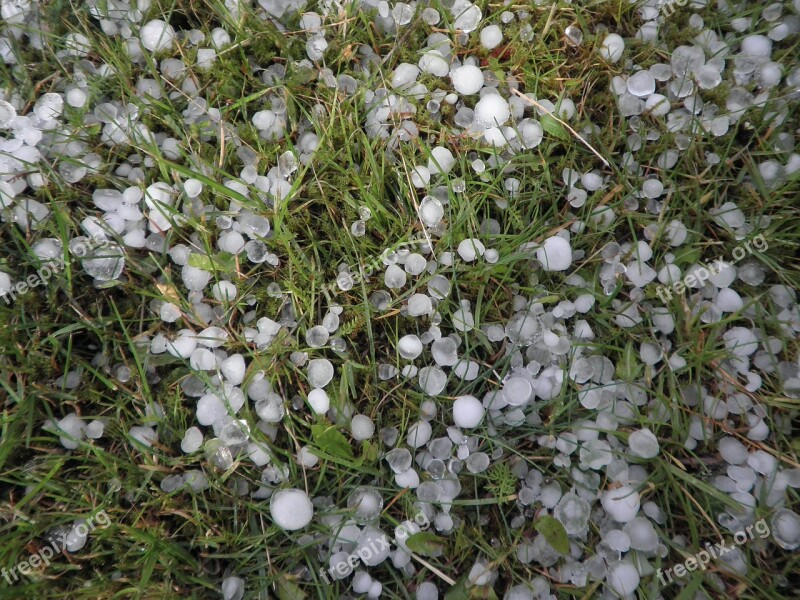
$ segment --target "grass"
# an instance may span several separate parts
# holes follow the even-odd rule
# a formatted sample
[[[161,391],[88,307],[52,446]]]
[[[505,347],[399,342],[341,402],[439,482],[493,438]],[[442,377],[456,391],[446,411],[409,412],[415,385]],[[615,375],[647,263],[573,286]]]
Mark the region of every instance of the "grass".
[[[349,6],[325,22],[329,45],[324,63],[335,76],[365,65],[361,44],[388,58],[347,95],[319,81],[321,65],[298,67],[306,49],[295,18],[284,36],[246,7],[235,20],[214,0],[151,4],[146,17],[170,19],[179,28],[224,26],[232,41],[208,73],[192,69],[186,75],[257,156],[261,175],[297,144],[300,122],[320,140],[313,160],[300,167],[288,198],[275,208],[225,187],[242,167],[232,140],[220,144],[217,129],[183,124],[189,99],[179,83],[161,77],[157,56],[130,62],[119,37],[106,37],[83,4],[56,0],[41,3],[49,30],[40,51],[14,40],[19,66],[0,65],[0,90],[18,90],[30,107],[40,93],[60,90],[75,80],[78,61],[59,55],[66,32],[81,32],[91,40],[90,63],[110,65],[109,76],[87,73],[91,105],[109,97],[134,106],[149,129],[174,137],[180,142],[180,159],[169,158],[152,142],[108,147],[82,109],[66,108],[69,140],[83,143],[109,167],[135,154],[143,160],[146,183],[200,179],[211,212],[175,218],[166,243],[182,243],[217,259],[212,281],[229,278],[257,302],[219,305],[225,326],[253,366],[247,381],[262,367],[278,392],[289,401],[310,391],[304,371],[289,360],[290,351],[305,351],[304,330],[320,321],[331,303],[341,304],[345,352],[324,351],[342,367],[329,391],[336,408],[365,414],[404,437],[425,397],[416,387],[378,377],[380,364],[396,364],[395,342],[402,334],[426,332],[427,324],[404,316],[399,309],[413,292],[426,290],[430,275],[393,297],[389,312],[375,311],[369,296],[383,287],[382,270],[358,282],[348,293],[331,286],[342,263],[354,270],[423,231],[417,211],[423,195],[411,185],[411,168],[426,163],[435,144],[452,148],[466,190],[459,193],[444,179],[447,229],[431,236],[437,252],[454,251],[462,238],[477,237],[500,254],[498,263],[451,267],[451,295],[437,306],[446,324],[463,299],[472,302],[476,328],[509,320],[517,294],[551,305],[589,291],[600,299],[590,315],[596,338],[585,347],[617,364],[615,377],[644,389],[666,418],[650,423],[643,405],[614,434],[623,444],[632,428],[648,425],[658,437],[664,453],[649,463],[642,501],[657,502],[666,515],[661,542],[671,550],[661,566],[670,566],[690,553],[670,537],[680,533],[692,549],[721,537],[716,517],[731,501],[709,484],[722,467],[713,442],[724,432],[775,456],[788,468],[798,467],[798,446],[791,434],[798,416],[798,400],[785,396],[778,380],[767,376],[757,396],[767,410],[772,436],[761,443],[745,439],[743,426],[706,418],[710,443],[684,447],[694,412],[683,401],[688,390],[702,386],[712,396],[743,385],[729,366],[720,334],[733,323],[749,322],[781,340],[786,361],[797,361],[797,339],[778,326],[767,283],[798,287],[797,176],[776,189],[767,189],[755,164],[775,155],[776,127],[755,117],[719,138],[697,138],[672,169],[649,167],[671,190],[663,208],[689,228],[690,242],[675,251],[662,242],[667,219],[625,210],[622,204],[643,178],[619,167],[632,124],[618,116],[608,82],[623,66],[604,64],[595,51],[602,40],[601,25],[630,39],[638,26],[633,6],[622,0],[529,6],[534,41],[524,43],[513,25],[502,53],[484,51],[474,35],[453,53],[478,56],[490,70],[501,70],[539,98],[572,97],[578,109],[571,126],[599,125],[589,143],[612,164],[609,184],[574,211],[563,200],[562,170],[600,166],[590,151],[555,122],[540,146],[478,176],[468,166],[476,157],[490,163],[498,155],[419,107],[419,139],[396,144],[364,133],[368,96],[400,62],[414,62],[430,30],[417,18],[398,43],[376,31],[370,13]],[[0,453],[0,562],[8,568],[38,551],[50,529],[105,510],[112,524],[93,531],[85,550],[61,555],[14,587],[0,587],[0,598],[133,598],[218,597],[221,578],[233,573],[247,580],[247,598],[345,598],[350,579],[328,585],[319,578],[318,541],[328,534],[317,519],[303,536],[284,534],[270,522],[267,502],[236,491],[261,484],[261,469],[243,459],[221,474],[199,455],[179,452],[184,430],[195,423],[194,400],[183,395],[180,384],[191,372],[187,361],[149,353],[144,337],[175,331],[148,308],[153,300],[170,300],[190,314],[192,309],[177,267],[164,251],[129,251],[121,280],[96,290],[79,264],[65,255],[65,267],[43,286],[0,308],[0,387],[3,399]],[[572,485],[569,469],[557,469],[538,439],[563,433],[596,414],[580,405],[577,386],[568,383],[557,397],[540,404],[541,422],[476,430],[483,451],[500,459],[485,473],[461,477],[463,492],[453,504],[462,525],[448,537],[444,553],[408,574],[387,564],[371,571],[387,598],[410,598],[421,581],[461,580],[482,555],[500,574],[486,598],[538,576],[546,576],[559,598],[593,598],[599,587],[577,588],[513,557],[516,546],[534,537],[533,520],[542,506],[517,507],[515,463],[538,467],[566,492]],[[671,251],[680,266],[729,254],[739,242],[711,219],[707,208],[732,200],[750,217],[767,216],[768,250],[752,257],[769,268],[765,285],[747,291],[753,302],[720,322],[704,323],[685,297],[676,296],[668,307],[676,322],[671,346],[689,362],[682,371],[640,365],[637,344],[655,339],[646,321],[624,330],[615,320],[631,301],[624,288],[606,297],[597,282],[605,243],[643,240],[643,226],[656,222],[655,257]],[[328,456],[308,470],[293,459],[301,445],[318,445],[309,411],[291,409],[275,435],[254,428],[253,439],[267,446],[273,465],[287,469],[286,481],[342,509],[355,486],[376,484],[386,503],[380,525],[387,530],[414,514],[413,493],[394,487],[377,442],[357,444],[341,426],[351,454]],[[30,195],[52,211],[39,230],[17,226],[5,216],[0,231],[0,269],[23,277],[39,267],[31,245],[44,237],[65,241],[80,234],[81,220],[98,213],[90,198],[95,188],[131,185],[105,170],[69,185],[60,174],[66,159],[50,156],[39,167],[48,183]],[[753,570],[715,587],[713,571],[662,591],[668,597],[785,598],[797,581],[798,555],[745,546]],[[589,225],[576,244],[583,253],[574,266],[586,285],[565,287],[562,276],[534,270],[521,247],[580,219],[589,222],[600,206],[615,209],[612,225]],[[276,268],[219,255],[215,218],[228,214],[232,199],[270,219],[269,247],[281,260]],[[451,380],[435,421],[443,432],[448,423],[448,401],[458,395],[495,390],[514,360],[478,334],[464,337],[464,347],[481,368],[477,380]],[[108,420],[104,437],[67,452],[42,424],[70,413]],[[257,350],[238,335],[250,321],[249,310],[276,320],[290,306],[297,326],[266,350]],[[287,105],[291,128],[281,141],[261,140],[251,124],[253,115],[277,98]],[[201,468],[210,479],[207,491],[165,493],[158,486],[165,476]],[[661,139],[632,154],[640,165],[655,165],[658,154],[675,146],[675,136],[661,127]],[[625,54],[642,67],[669,59],[666,51],[634,41]],[[689,42],[688,9],[666,24],[668,48]],[[126,435],[130,427],[150,422],[159,433],[153,449],[140,448]],[[283,85],[265,84],[253,67],[273,61],[288,68]],[[787,133],[798,128],[797,102],[776,98],[764,110],[785,109]],[[578,22],[586,35],[582,47],[572,49],[562,38],[563,28]],[[147,100],[135,92],[141,77],[159,82],[163,97]],[[364,238],[349,233],[363,206],[372,212]],[[54,382],[72,370],[83,374],[77,389]],[[708,8],[705,25],[714,29],[730,18]],[[522,181],[518,194],[509,197],[502,185],[509,174]],[[661,591],[656,578],[638,597],[656,599]],[[500,233],[480,234],[485,219],[497,219]],[[797,57],[797,42],[783,42],[780,55]],[[130,381],[114,377],[118,364],[130,368]],[[599,531],[592,525],[584,546],[593,548]],[[500,14],[499,6],[483,2],[484,15]],[[722,160],[710,167],[703,157],[713,150]],[[180,51],[190,64],[196,50],[183,44]],[[241,414],[252,424],[258,420],[249,404]],[[797,492],[790,488],[787,506],[798,508]],[[522,529],[510,523],[520,512],[526,519]],[[281,297],[269,294],[270,283],[281,285]],[[151,417],[156,402],[164,417]]]

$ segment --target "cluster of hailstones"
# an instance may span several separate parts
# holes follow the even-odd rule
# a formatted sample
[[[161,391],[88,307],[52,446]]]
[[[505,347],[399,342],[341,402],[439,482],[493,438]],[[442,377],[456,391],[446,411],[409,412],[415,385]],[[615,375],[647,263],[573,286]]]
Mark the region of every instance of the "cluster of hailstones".
[[[611,591],[628,596],[652,570],[648,560],[667,555],[654,526],[666,523],[663,511],[637,491],[647,478],[647,462],[660,455],[659,439],[635,417],[642,410],[653,420],[668,421],[672,415],[637,386],[615,380],[611,361],[580,344],[595,337],[588,317],[596,300],[589,283],[575,272],[564,276],[572,297],[549,309],[535,298],[517,296],[509,322],[481,325],[481,334],[496,345],[508,340],[511,368],[500,389],[481,398],[461,396],[452,404],[446,436],[435,437],[432,424],[439,410],[433,398],[444,392],[451,378],[475,380],[481,367],[464,353],[464,338],[477,333],[470,303],[465,301],[446,324],[436,305],[449,296],[451,283],[441,271],[429,280],[427,294],[412,294],[402,310],[406,317],[431,319],[428,332],[402,336],[396,345],[401,364],[381,364],[381,378],[404,378],[431,397],[402,438],[391,426],[378,432],[395,485],[414,489],[423,521],[445,535],[460,525],[450,506],[461,491],[459,474],[484,472],[503,452],[482,452],[476,427],[493,433],[539,419],[536,405],[558,396],[567,376],[592,416],[557,436],[541,436],[536,442],[555,453],[554,465],[571,472],[573,487],[566,489],[520,461],[509,458],[519,482],[518,513],[511,525],[522,528],[531,505],[538,503],[563,523],[572,541],[569,556],[561,556],[540,535],[514,549],[517,560],[550,568],[560,582],[584,586],[589,579],[605,580]],[[201,451],[216,468],[229,469],[236,457],[245,456],[262,469],[262,486],[252,491],[243,480],[233,479],[236,492],[270,499],[270,514],[279,528],[292,532],[309,527],[316,510],[328,532],[319,542],[320,555],[336,578],[352,575],[353,591],[377,598],[382,587],[362,569],[339,569],[356,552],[365,568],[388,560],[410,575],[415,569],[400,534],[421,526],[412,520],[395,530],[396,546],[376,542],[390,539],[378,521],[383,500],[374,488],[360,488],[347,499],[352,516],[338,516],[330,498],[311,498],[302,490],[284,488],[290,469],[251,436],[253,426],[274,442],[287,409],[308,411],[347,426],[356,441],[376,437],[374,421],[351,406],[332,406],[326,390],[336,375],[331,361],[294,351],[292,363],[305,370],[310,390],[305,397],[282,398],[261,371],[245,384],[246,358],[224,348],[237,338],[221,326],[224,303],[252,302],[228,279],[211,285],[212,303],[203,296],[212,274],[196,265],[193,248],[181,244],[167,249],[187,288],[190,307],[157,300],[150,307],[166,323],[185,322],[184,330],[136,339],[154,354],[168,353],[188,362],[194,374],[182,381],[183,393],[196,400],[197,425],[187,429],[180,447],[188,454]],[[722,135],[751,108],[759,108],[776,91],[783,93],[766,117],[780,126],[797,94],[799,70],[788,73],[771,59],[772,44],[798,32],[797,18],[775,3],[761,13],[768,35],[750,34],[739,43],[737,55],[693,14],[690,24],[699,30],[693,45],[676,48],[669,62],[612,79],[620,110],[635,131],[628,136],[624,167],[641,172],[635,154],[659,132],[640,128],[646,116],[665,117],[678,147],[659,156],[660,169],[671,169],[694,134]],[[476,57],[456,58],[449,37],[433,32],[417,65],[401,63],[389,77],[390,87],[367,91],[366,132],[395,144],[419,135],[413,118],[420,100],[435,119],[443,102],[456,106],[455,125],[509,154],[535,147],[542,139],[541,124],[524,114],[554,112],[567,121],[575,114],[573,101],[501,96],[495,74],[480,69]],[[28,169],[45,155],[70,157],[59,165],[59,175],[73,184],[101,168],[100,158],[81,142],[70,141],[64,112],[87,106],[90,77],[108,77],[110,66],[82,62],[65,90],[40,96],[29,115],[18,114],[25,102],[16,94],[0,100],[2,142],[0,208],[21,227],[38,230],[49,215],[48,207],[22,194],[47,184],[43,176]],[[132,183],[125,191],[97,190],[92,198],[101,215],[86,218],[81,226],[92,239],[118,235],[126,248],[164,249],[164,231],[203,210],[201,181],[187,178],[179,188],[158,181],[142,189],[150,162],[134,154],[114,172]],[[212,68],[217,52],[232,41],[226,30],[177,32],[160,19],[142,24],[148,1],[133,8],[119,1],[90,5],[105,35],[122,37],[132,62],[143,63],[146,52],[168,52],[184,39],[197,49],[195,66],[170,57],[158,62],[161,75],[180,84],[171,94],[192,97],[183,115],[186,124],[199,125],[208,140],[222,131],[236,143],[235,128],[200,96],[186,70]],[[798,517],[782,507],[787,489],[800,487],[799,470],[782,469],[774,457],[727,436],[717,443],[728,470],[712,482],[742,507],[721,512],[717,521],[732,533],[752,524],[762,500],[773,510],[773,540],[785,549],[798,548]],[[617,326],[628,327],[651,318],[653,339],[639,344],[641,362],[653,368],[663,361],[677,371],[687,364],[667,339],[675,324],[668,309],[645,299],[644,287],[656,279],[668,286],[685,276],[666,253],[659,271],[650,266],[652,247],[642,242],[606,245],[600,281],[608,294],[619,282],[630,287],[631,304],[614,304]],[[779,373],[789,396],[798,396],[798,365],[777,359],[783,343],[756,328],[734,327],[721,340],[733,355],[721,368],[748,378],[748,393],[760,389],[762,373]],[[224,182],[233,194],[274,202],[287,199],[294,171],[312,157],[318,140],[309,127],[299,135],[298,157],[289,151],[265,176],[257,175],[255,157],[239,146],[237,154],[245,165],[238,181]],[[155,142],[169,160],[182,157],[178,140],[146,129],[137,106],[111,101],[86,112],[85,125],[100,124],[105,145]],[[386,255],[384,282],[388,290],[399,290],[431,268],[497,260],[497,253],[474,237],[460,242],[456,255],[406,251]],[[678,402],[715,419],[745,422],[750,440],[767,438],[766,411],[752,397],[723,383],[717,398],[701,387],[685,388]],[[692,305],[708,321],[755,303],[729,287],[736,280],[753,287],[764,282],[764,269],[755,262],[729,266],[695,288]],[[265,245],[270,222],[231,201],[232,218],[219,217],[218,249],[274,265],[280,260]],[[611,209],[599,209],[589,220],[531,247],[542,271],[566,272],[582,253],[572,250],[570,238],[588,227],[608,227],[616,216]],[[35,4],[20,1],[1,4],[8,28],[0,39],[0,55],[7,64],[16,64],[7,36],[28,37],[32,47],[41,48]],[[243,340],[262,350],[298,325],[289,305],[275,320],[248,312]],[[103,435],[104,422],[71,414],[47,425],[68,449]],[[124,270],[124,248],[116,244],[82,260],[85,271],[99,283],[116,280]],[[576,209],[607,183],[599,171],[564,172],[568,203]],[[448,174],[456,162],[448,148],[440,147],[411,173],[413,185],[427,190],[432,178]],[[287,127],[286,107],[275,97],[252,119],[264,139],[282,139]],[[327,46],[322,14],[303,13],[308,67],[324,57]],[[661,213],[665,184],[651,176],[626,202],[626,209]],[[331,306],[322,323],[305,331],[309,348],[336,347],[341,307]],[[783,286],[772,286],[768,295],[784,316],[780,325],[788,334],[800,332],[796,293]],[[748,223],[737,207],[726,204],[713,210],[716,221],[740,239],[767,226],[769,222]],[[383,31],[395,32],[412,21],[415,5],[380,3],[376,19]],[[449,9],[460,37],[478,29],[483,16],[477,5],[458,0]],[[800,158],[791,152],[784,164],[770,158],[757,166],[769,188],[799,170]],[[143,425],[130,428],[130,437],[146,448],[158,440],[154,424],[165,415],[155,402],[147,407]],[[702,91],[719,87],[726,60],[732,61],[735,84],[723,108],[702,101]],[[198,493],[209,485],[201,470],[190,470],[161,480],[165,492],[188,486]],[[577,544],[588,535],[589,516],[598,501],[606,516],[599,521],[601,540],[590,557]],[[433,194],[422,201],[419,214],[427,228],[441,226],[444,199]],[[638,36],[647,41],[658,40],[659,8],[652,1],[640,9],[646,21]],[[68,34],[61,57],[78,60],[88,55],[90,41],[80,34]],[[611,33],[601,42],[600,55],[613,64],[624,56],[624,40]],[[301,2],[258,2],[275,21],[302,8]],[[704,418],[694,414],[687,448],[712,439]],[[43,262],[63,254],[58,239],[38,239],[34,251]],[[498,575],[480,558],[468,575],[474,584],[491,584]],[[547,597],[551,588],[539,577],[528,588],[509,591],[513,598]],[[355,78],[321,69],[322,82],[354,93]],[[144,105],[163,94],[156,81],[142,77],[135,85]],[[503,42],[502,27],[490,24],[480,31],[481,46],[491,50]],[[674,219],[667,224],[668,243],[676,248],[688,240],[687,226]],[[721,560],[734,572],[746,572],[743,554],[736,548]],[[274,64],[259,71],[266,84],[280,81],[286,69]],[[225,597],[241,594],[245,582],[232,576],[222,583]],[[100,355],[96,361],[123,382],[132,377],[127,367],[106,365]],[[295,460],[309,468],[319,461],[310,448],[300,447]],[[750,19],[734,19],[730,25],[738,34],[763,25]],[[430,90],[416,80],[423,74],[439,78],[447,89]],[[71,371],[57,384],[74,390],[80,383],[81,373]],[[392,301],[389,292],[376,292],[371,301],[381,311]],[[437,10],[425,7],[421,17],[431,27],[442,21]],[[259,420],[254,424],[238,414],[249,399]],[[436,588],[428,583],[416,590],[419,599],[437,598]],[[500,14],[502,24],[528,18],[524,10]],[[376,68],[380,59],[364,49],[363,69]],[[615,430],[633,428],[625,441],[599,432]],[[792,151],[791,133],[778,133],[778,145]],[[648,225],[643,237],[654,241],[659,230]],[[512,194],[520,182],[508,178],[505,187]],[[486,167],[478,159],[470,166],[479,174]],[[756,96],[742,87],[755,81]],[[599,489],[603,474],[613,485]],[[474,109],[461,101],[474,95]],[[445,337],[440,324],[455,331]],[[225,2],[233,14],[238,3]]]

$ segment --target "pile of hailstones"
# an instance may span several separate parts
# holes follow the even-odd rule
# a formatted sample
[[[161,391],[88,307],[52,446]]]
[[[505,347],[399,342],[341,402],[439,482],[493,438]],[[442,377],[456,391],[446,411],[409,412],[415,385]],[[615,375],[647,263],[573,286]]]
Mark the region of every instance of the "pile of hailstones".
[[[154,354],[166,353],[189,362],[193,374],[182,381],[182,392],[196,401],[197,425],[186,430],[180,449],[189,455],[200,451],[218,469],[226,470],[244,456],[262,470],[262,485],[253,491],[243,479],[231,478],[235,492],[269,499],[272,521],[286,532],[305,529],[317,513],[330,535],[309,534],[336,578],[352,576],[353,592],[379,597],[382,586],[363,569],[339,568],[356,552],[364,568],[388,561],[411,576],[415,568],[401,534],[420,529],[416,521],[403,522],[394,533],[395,548],[378,522],[383,500],[375,488],[358,488],[348,499],[349,517],[342,517],[330,498],[311,498],[302,490],[285,487],[290,469],[253,438],[253,428],[274,442],[287,409],[325,416],[348,428],[355,441],[379,438],[396,486],[415,489],[417,510],[436,531],[446,536],[461,524],[451,505],[461,492],[460,477],[482,472],[504,456],[500,450],[483,452],[476,427],[494,435],[510,427],[540,423],[537,407],[560,394],[566,375],[591,415],[558,436],[542,436],[535,441],[554,453],[554,467],[570,471],[569,490],[519,460],[509,459],[518,481],[518,513],[511,526],[522,528],[535,503],[559,518],[571,539],[570,555],[560,556],[541,534],[515,548],[516,559],[548,568],[557,581],[581,586],[604,579],[610,592],[629,596],[667,550],[655,528],[667,522],[663,511],[637,491],[647,479],[647,464],[661,453],[656,435],[639,425],[638,413],[666,423],[672,414],[637,386],[614,380],[614,364],[583,344],[592,340],[593,284],[574,272],[564,277],[566,299],[549,309],[535,297],[516,296],[510,321],[476,326],[468,300],[445,321],[436,306],[450,295],[449,269],[479,261],[496,262],[498,253],[476,238],[462,240],[456,252],[435,254],[427,244],[382,255],[386,290],[372,294],[375,310],[387,310],[397,292],[433,270],[426,292],[408,297],[402,316],[432,322],[426,333],[402,335],[396,347],[401,363],[378,365],[381,379],[401,378],[430,396],[403,437],[391,426],[377,432],[372,419],[349,406],[332,406],[326,390],[337,374],[331,360],[311,357],[316,349],[343,347],[337,334],[342,308],[332,305],[322,321],[304,332],[309,352],[292,352],[291,361],[305,372],[311,392],[288,399],[278,394],[262,371],[244,383],[248,360],[225,346],[242,340],[261,350],[298,328],[290,304],[272,317],[248,311],[241,339],[221,326],[226,303],[256,304],[229,279],[214,283],[205,302],[211,273],[196,266],[190,245],[167,247],[163,232],[204,211],[201,180],[186,179],[180,187],[146,181],[150,160],[133,154],[114,171],[133,184],[124,191],[97,189],[92,197],[99,213],[80,224],[88,237],[70,240],[70,249],[93,238],[107,241],[80,262],[97,284],[114,281],[123,273],[127,249],[168,250],[187,290],[191,308],[155,300],[150,307],[164,323],[184,322],[185,328],[135,340]],[[759,108],[781,82],[782,69],[770,60],[771,44],[797,32],[797,18],[774,8],[762,12],[770,32],[745,38],[733,60],[736,83],[724,111],[701,101],[701,90],[716,88],[730,48],[692,16],[692,26],[702,29],[694,44],[675,51],[671,63],[613,79],[621,111],[638,130],[642,115],[665,116],[678,146],[659,157],[658,167],[669,170],[693,134],[721,135],[750,108]],[[567,121],[576,113],[573,101],[501,96],[496,75],[480,69],[476,57],[457,58],[447,35],[433,32],[418,64],[400,64],[389,77],[390,87],[367,91],[366,132],[386,138],[390,148],[419,135],[413,119],[419,101],[435,119],[443,102],[456,106],[454,125],[509,155],[535,147],[542,139],[542,126],[526,114],[554,111]],[[29,115],[17,114],[25,104],[18,94],[0,99],[0,130],[9,133],[2,141],[0,196],[3,219],[36,232],[49,217],[49,208],[22,194],[47,184],[43,176],[29,169],[47,156],[67,156],[58,173],[73,184],[101,168],[100,157],[69,137],[65,111],[85,108],[91,78],[108,76],[110,67],[81,61],[65,90],[40,96]],[[268,205],[287,200],[298,165],[309,162],[318,142],[311,123],[299,123],[297,153],[288,152],[264,175],[258,175],[254,156],[237,143],[235,127],[199,94],[180,59],[167,58],[159,62],[160,73],[180,86],[169,94],[191,96],[183,116],[210,140],[221,132],[234,143],[244,166],[238,180],[224,182],[231,191],[230,217],[219,217],[217,249],[246,256],[251,263],[280,264],[268,247],[269,222],[240,203],[255,194]],[[782,506],[787,488],[800,488],[800,471],[782,469],[773,457],[726,436],[718,449],[729,468],[712,482],[741,506],[718,514],[717,521],[732,533],[752,523],[762,502],[773,510],[773,540],[785,549],[797,548],[800,517]],[[633,302],[614,305],[617,325],[627,328],[651,318],[653,339],[638,346],[643,364],[681,370],[687,361],[671,349],[672,315],[662,306],[645,300],[643,288],[657,277],[665,285],[681,278],[668,252],[659,271],[648,264],[654,253],[647,242],[607,245],[600,280],[607,293],[621,281]],[[146,53],[173,50],[179,37],[198,47],[196,69],[210,68],[231,37],[220,27],[207,36],[199,31],[177,32],[159,19],[142,24],[146,1],[136,10],[119,1],[90,7],[105,34],[123,38],[133,63],[143,63]],[[789,396],[798,397],[799,365],[780,360],[781,342],[757,329],[733,326],[722,339],[732,355],[722,368],[748,377],[748,392],[760,389],[762,373],[779,373]],[[701,415],[746,423],[750,440],[767,438],[766,411],[750,397],[724,385],[716,399],[703,388],[686,388],[679,401],[694,413],[686,448],[709,441],[711,433]],[[443,436],[433,437],[439,397],[453,379],[476,380],[481,366],[464,354],[464,339],[478,335],[507,349],[511,367],[498,391],[478,397],[459,396],[444,419],[452,423]],[[83,124],[101,126],[101,141],[110,146],[145,142],[158,144],[167,159],[180,159],[179,141],[141,124],[141,107],[109,101],[86,113]],[[698,289],[695,305],[710,320],[753,303],[729,287],[737,279],[752,287],[764,281],[764,271],[755,263],[730,268]],[[570,242],[587,227],[607,227],[616,218],[612,209],[604,208],[540,244],[526,246],[544,271],[565,272],[583,255]],[[101,439],[105,423],[101,419],[86,423],[74,413],[46,425],[71,449],[82,439]],[[8,33],[41,47],[35,32],[36,5],[22,1],[3,5]],[[564,173],[569,205],[579,209],[590,193],[608,184],[598,171]],[[454,168],[451,150],[438,147],[427,164],[413,167],[412,183],[423,190]],[[282,139],[288,127],[285,107],[277,96],[252,121],[264,139]],[[304,13],[307,59],[296,66],[312,68],[327,50],[322,14]],[[417,8],[411,4],[366,2],[377,7],[376,25],[390,34],[411,22]],[[481,25],[481,10],[465,0],[457,0],[449,9],[461,42]],[[775,285],[769,295],[785,316],[780,325],[790,333],[799,331],[796,293]],[[441,227],[447,196],[434,187],[420,204],[422,221],[433,232]],[[144,422],[128,431],[144,449],[158,441],[155,425],[165,414],[155,402],[146,408]],[[642,198],[649,213],[660,213],[664,184],[652,177],[625,204],[632,211]],[[748,223],[735,206],[723,206],[715,216],[741,239],[766,223]],[[197,469],[162,479],[162,490],[204,490],[210,483]],[[798,169],[796,153],[783,165],[773,160],[758,165],[765,182],[773,186]],[[654,129],[631,133],[623,165],[637,171],[636,151],[659,135]],[[508,598],[550,597],[549,582],[540,577],[508,593]],[[302,8],[295,2],[261,0],[260,6],[274,22]],[[778,125],[786,115],[784,103],[796,97],[797,69],[785,79],[787,93],[768,116]],[[79,60],[88,54],[88,39],[70,33],[60,57]],[[58,239],[38,239],[33,250],[44,263],[64,254]],[[624,56],[624,40],[610,33],[601,44],[600,54],[612,63]],[[356,78],[318,68],[322,83],[355,92]],[[468,575],[474,584],[491,584],[498,575],[480,557]],[[502,27],[490,24],[480,30],[481,45],[489,50],[503,43]],[[688,237],[686,225],[673,219],[666,227],[669,245],[679,247]],[[129,369],[98,355],[95,362],[123,383],[132,377]],[[155,81],[143,78],[135,84],[144,104],[163,93]],[[657,40],[658,18],[648,4],[640,38]],[[590,513],[602,539],[590,556],[578,544],[588,537]],[[722,559],[734,573],[747,571],[743,553],[735,548]],[[241,597],[244,581],[231,576],[222,583],[226,598]],[[266,84],[280,82],[286,68],[276,64],[259,71]],[[319,461],[309,447],[300,447],[294,460],[311,468]],[[55,383],[62,388],[77,389],[83,374],[74,370]],[[363,70],[376,68],[381,58],[361,47]],[[416,592],[421,600],[438,598],[435,585],[425,582]],[[417,79],[422,73],[441,79],[443,89],[430,90]],[[501,24],[529,18],[525,10],[500,13]],[[442,21],[436,9],[424,8],[421,18],[431,27]],[[16,62],[7,42],[0,40],[0,54],[8,65]],[[259,420],[253,423],[239,414],[249,399]],[[345,267],[335,281],[340,290],[353,285]],[[753,79],[762,91],[755,97],[741,87]],[[731,23],[738,33],[759,25],[749,21]],[[370,216],[366,210],[352,231],[362,233]],[[778,134],[782,149],[791,151],[791,135]],[[520,181],[508,177],[504,188],[513,195]],[[633,427],[624,444],[612,431]],[[480,176],[488,165],[475,159],[470,166]],[[647,226],[643,236],[652,242],[658,230]],[[477,96],[473,109],[461,102],[463,96]],[[580,32],[572,29],[567,38],[580,45]],[[11,277],[3,273],[0,286],[9,288]],[[521,36],[533,35],[529,24],[523,24]],[[276,283],[269,292],[282,296]]]

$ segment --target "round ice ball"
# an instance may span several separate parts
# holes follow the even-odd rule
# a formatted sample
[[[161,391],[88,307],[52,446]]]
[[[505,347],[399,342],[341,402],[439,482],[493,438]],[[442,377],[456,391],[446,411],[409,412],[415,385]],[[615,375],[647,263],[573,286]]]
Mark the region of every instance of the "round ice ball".
[[[175,42],[175,33],[173,28],[167,23],[158,19],[150,21],[141,28],[140,33],[140,37],[143,47],[152,52],[157,52],[171,48]]]
[[[453,415],[455,426],[462,428],[473,428],[478,426],[483,419],[485,411],[482,403],[476,398],[472,396],[467,395],[458,397],[453,404]]]
[[[599,50],[600,56],[611,63],[616,63],[621,59],[625,46],[623,38],[617,34],[612,33],[605,37]]]
[[[559,236],[553,236],[546,239],[540,248],[536,251],[536,256],[545,271],[563,271],[569,268],[572,262],[572,252],[569,241]]]
[[[455,91],[463,95],[470,95],[478,93],[484,84],[484,77],[482,71],[477,66],[471,65],[464,65],[452,71],[450,75]]]
[[[273,494],[270,504],[270,514],[275,524],[284,531],[295,531],[303,528],[309,524],[313,516],[314,510],[311,502],[305,491],[294,488],[280,490]]]
[[[625,561],[621,561],[609,565],[606,581],[615,593],[622,597],[627,597],[634,594],[640,582],[640,577],[638,572],[632,563]]]
[[[488,50],[494,49],[496,47],[502,42],[503,36],[502,32],[499,26],[495,25],[490,25],[481,30],[480,37],[481,45]]]
[[[478,101],[474,109],[475,121],[485,128],[492,127],[497,127],[506,123],[510,117],[510,110],[508,102],[503,97],[498,94],[493,93],[486,95]]]
[[[630,486],[624,485],[621,487],[603,492],[601,496],[601,504],[605,511],[616,521],[623,523],[633,520],[639,512],[640,504],[640,494]]]
[[[368,416],[359,414],[353,417],[351,423],[351,432],[355,440],[362,441],[370,438],[374,434],[375,426],[372,420]]]

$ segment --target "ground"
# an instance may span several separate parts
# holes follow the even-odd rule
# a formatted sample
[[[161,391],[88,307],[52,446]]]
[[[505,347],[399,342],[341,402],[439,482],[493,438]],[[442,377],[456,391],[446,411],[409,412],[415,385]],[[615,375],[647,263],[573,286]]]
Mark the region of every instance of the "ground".
[[[800,586],[800,466],[798,462],[800,207],[798,131],[800,5],[795,4],[574,2],[477,3],[482,19],[471,28],[458,18],[471,4],[403,4],[187,1],[123,3],[3,0],[0,27],[0,301],[0,426],[0,598],[322,598],[371,597],[446,598],[792,598]],[[672,64],[671,74],[654,80],[671,113],[663,117],[628,80],[635,71],[656,71]],[[462,63],[481,67],[485,88],[480,94],[455,93],[449,72]],[[426,67],[405,83],[393,78],[438,43],[444,75]],[[509,115],[463,122],[494,87]],[[737,549],[698,568],[688,562],[722,541]],[[358,549],[357,575],[336,576],[334,567]],[[448,376],[443,390],[426,389],[423,366]],[[678,75],[687,47],[700,48],[701,63]],[[313,359],[328,359],[334,379],[320,384]],[[279,489],[301,490],[284,511],[274,505]],[[405,544],[401,522],[416,520],[424,531]],[[500,25],[503,39],[495,46],[480,35],[488,25]],[[381,534],[393,551],[389,559],[373,560]],[[376,508],[357,502],[364,489],[380,497]],[[415,462],[395,472],[400,448]],[[325,397],[329,411],[310,402]]]

